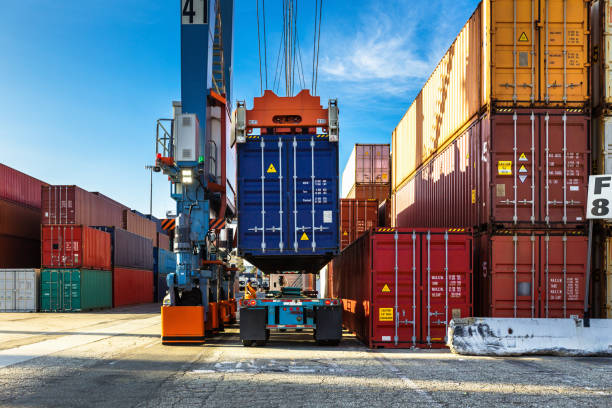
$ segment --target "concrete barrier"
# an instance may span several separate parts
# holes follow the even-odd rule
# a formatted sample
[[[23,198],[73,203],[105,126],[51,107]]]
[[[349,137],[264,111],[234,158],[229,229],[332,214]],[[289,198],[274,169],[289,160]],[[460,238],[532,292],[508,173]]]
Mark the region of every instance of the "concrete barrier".
[[[495,356],[540,355],[583,356],[612,356],[612,319],[590,319],[590,327],[585,327],[582,319],[575,318],[563,319],[495,318],[464,318],[451,320],[448,331],[448,345],[452,352],[457,354]]]

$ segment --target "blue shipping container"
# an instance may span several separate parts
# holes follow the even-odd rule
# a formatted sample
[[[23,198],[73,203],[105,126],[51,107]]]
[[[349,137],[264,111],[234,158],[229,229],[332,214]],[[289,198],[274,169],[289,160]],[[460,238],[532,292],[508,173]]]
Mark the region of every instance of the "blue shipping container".
[[[166,279],[167,274],[175,271],[176,267],[176,253],[157,248],[154,248],[154,302],[161,302],[165,296],[168,288],[167,286]]]
[[[238,174],[238,254],[265,272],[290,271],[316,272],[339,252],[339,210],[338,143],[328,141],[327,135],[277,135],[249,136],[246,143],[237,144]]]

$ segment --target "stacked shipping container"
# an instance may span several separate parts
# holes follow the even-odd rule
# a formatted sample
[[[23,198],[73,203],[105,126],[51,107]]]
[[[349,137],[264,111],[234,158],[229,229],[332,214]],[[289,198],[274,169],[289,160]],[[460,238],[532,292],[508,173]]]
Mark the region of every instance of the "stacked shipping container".
[[[589,104],[589,51],[588,3],[581,0],[537,1],[486,0],[481,2],[392,134],[393,157],[392,174],[392,222],[399,227],[474,228],[477,233],[476,314],[496,316],[568,317],[582,312],[578,305],[583,298],[586,251],[584,237],[575,235],[583,232],[588,179],[591,169],[590,117],[584,113]]]
[[[340,199],[340,244],[341,250],[357,239],[361,235],[366,231],[377,226],[378,220],[378,201],[375,199],[366,200],[350,199]]]
[[[380,201],[386,200],[390,193],[390,145],[386,144],[355,144],[352,152],[348,160],[342,175],[342,197],[363,200],[374,199]]]

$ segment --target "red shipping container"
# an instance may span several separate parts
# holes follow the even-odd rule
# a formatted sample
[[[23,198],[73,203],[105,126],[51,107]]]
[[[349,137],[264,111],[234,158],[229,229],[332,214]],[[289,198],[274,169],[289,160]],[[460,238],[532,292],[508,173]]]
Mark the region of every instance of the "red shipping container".
[[[340,199],[340,221],[341,249],[343,249],[355,240],[367,230],[377,227],[378,221],[378,202],[373,200]]]
[[[34,208],[41,209],[41,187],[48,185],[42,181],[38,180],[12,168],[0,163],[0,198],[22,204]]]
[[[109,233],[85,226],[75,225],[43,225],[42,230],[42,268],[77,268],[107,270],[111,270],[111,238]]]
[[[153,271],[137,269],[114,267],[113,270],[113,307],[124,306],[143,303],[149,303],[153,302]]]
[[[371,199],[380,202],[390,197],[390,184],[377,184],[361,183],[359,184],[355,184],[349,192],[346,198],[350,198],[360,200],[367,200]]]
[[[99,193],[92,193],[73,185],[52,185],[54,186],[42,187],[42,216],[43,224],[47,225],[52,224],[68,224],[92,226],[93,225],[112,226],[121,228],[123,223],[123,211],[126,207]]]
[[[157,232],[156,237],[157,237],[155,246],[162,249],[170,251],[170,245],[169,236],[164,233]]]
[[[40,241],[41,211],[39,208],[32,208],[13,202],[0,199],[0,235],[3,235],[29,239]]]
[[[128,209],[124,209],[123,212],[123,223],[122,228],[128,231],[146,238],[150,239],[153,243],[157,243],[157,228],[156,223],[135,213]]]
[[[378,227],[391,227],[391,203],[389,197],[387,199],[379,203],[378,210]]]
[[[481,235],[479,240],[480,266],[476,284],[479,301],[478,314],[484,316],[499,317],[544,318],[567,318],[572,315],[583,316],[587,245],[587,238],[574,231],[514,231],[507,235]]]
[[[439,348],[444,347],[448,323],[453,318],[472,316],[472,239],[470,234],[463,231],[412,229],[397,229],[379,228],[375,232],[371,230],[345,249],[333,262],[334,279],[343,303],[343,321],[346,328],[352,331],[370,347],[406,348],[414,346]]]
[[[41,244],[39,239],[31,239],[2,235],[0,233],[0,268],[40,268],[40,262]]]
[[[590,168],[589,115],[561,110],[523,110],[505,110],[483,117],[417,171],[413,177],[393,194],[393,215],[395,226],[440,227],[479,227],[495,224],[505,227],[518,226],[541,227],[562,227],[584,223],[585,206]]]

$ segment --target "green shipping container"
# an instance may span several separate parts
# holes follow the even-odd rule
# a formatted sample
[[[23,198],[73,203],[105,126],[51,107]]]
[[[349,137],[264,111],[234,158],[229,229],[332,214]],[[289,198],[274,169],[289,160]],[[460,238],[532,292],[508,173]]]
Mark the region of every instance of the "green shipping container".
[[[78,269],[42,269],[41,274],[40,310],[56,312],[69,311],[84,311],[93,309],[108,308],[112,307],[112,271]]]

